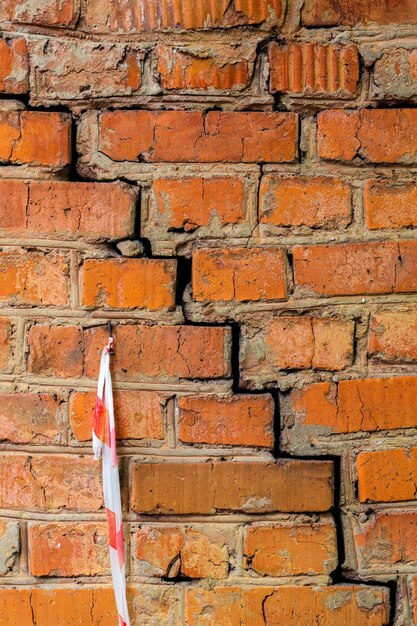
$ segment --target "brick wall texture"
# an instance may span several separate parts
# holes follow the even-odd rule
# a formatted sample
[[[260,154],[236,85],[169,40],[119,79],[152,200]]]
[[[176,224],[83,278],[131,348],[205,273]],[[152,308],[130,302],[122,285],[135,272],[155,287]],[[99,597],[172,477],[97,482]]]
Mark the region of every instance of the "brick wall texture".
[[[100,354],[112,323],[116,345],[112,359],[125,530],[128,588],[132,626],[414,626],[417,619],[417,2],[406,0],[2,0],[0,12],[0,626],[115,626],[117,620],[111,583],[100,471],[91,451],[91,426]]]

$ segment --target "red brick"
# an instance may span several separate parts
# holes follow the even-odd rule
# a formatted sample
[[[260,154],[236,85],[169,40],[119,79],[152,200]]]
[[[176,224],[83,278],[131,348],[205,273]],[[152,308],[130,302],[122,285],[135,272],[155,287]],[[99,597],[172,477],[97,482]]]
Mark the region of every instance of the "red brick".
[[[417,250],[416,241],[400,241],[353,243],[337,245],[322,245],[294,248],[294,274],[297,296],[327,296],[392,293],[404,293],[417,290],[417,274],[416,270]]]
[[[0,371],[5,372],[9,371],[12,365],[13,350],[12,329],[11,321],[8,318],[0,317]]]
[[[63,418],[60,399],[54,395],[43,393],[0,393],[0,440],[16,443],[39,444],[59,444],[63,430]]]
[[[275,380],[282,370],[293,369],[306,369],[311,368],[329,370],[341,370],[352,364],[353,350],[354,322],[337,318],[312,318],[301,316],[283,316],[265,320],[263,326],[255,329],[250,326],[242,327],[241,356],[241,372],[245,380],[255,381],[261,385],[269,381]]]
[[[351,26],[379,24],[385,25],[392,24],[417,24],[417,7],[413,0],[403,0],[399,2],[395,0],[388,0],[383,3],[378,0],[369,0],[365,3],[354,0],[339,0],[335,3],[330,3],[326,0],[305,0],[301,14],[301,23],[306,26],[332,26],[336,25]]]
[[[48,306],[67,306],[69,302],[69,261],[67,256],[59,252],[40,253],[10,250],[6,252],[0,252],[0,302],[6,302],[10,305]]]
[[[17,510],[42,511],[72,510],[77,511],[96,511],[102,508],[102,502],[99,464],[94,461],[92,456],[80,456],[49,454],[29,455],[3,452],[0,458],[0,508]]]
[[[296,415],[300,423],[300,428],[307,426],[322,426],[333,433],[355,433],[363,431],[370,431],[389,430],[399,428],[417,428],[417,406],[414,401],[417,393],[417,376],[403,376],[386,378],[368,378],[356,380],[342,380],[337,383],[321,382],[307,385],[300,389],[295,389],[290,393],[289,419]]]
[[[31,576],[92,576],[109,574],[108,544],[107,527],[105,523],[52,522],[52,523],[31,523],[28,530],[29,540],[29,565]]]
[[[89,0],[86,10],[85,22],[88,29],[115,33],[188,30],[201,29],[214,29],[245,25],[255,25],[265,23],[271,25],[278,25],[284,17],[284,8],[280,0],[235,0],[233,7],[228,0],[218,0],[214,3],[209,0],[200,0],[197,6],[193,0],[174,0],[168,5],[162,0],[124,0],[116,4],[110,0]]]
[[[159,76],[159,83],[164,90],[203,90],[230,91],[241,90],[249,84],[252,74],[255,57],[255,47],[249,48],[222,45],[216,47],[211,44],[208,52],[206,45],[202,48],[195,46],[191,48],[185,47],[175,48],[165,45],[160,45],[156,48],[155,53],[157,64],[156,68]]]
[[[357,466],[359,482],[359,502],[380,502],[411,501],[415,500],[416,494],[417,470],[417,448],[393,449],[361,452],[357,458]]]
[[[210,525],[177,526],[151,525],[144,524],[135,530],[132,539],[134,543],[134,563],[135,573],[142,576],[174,578],[181,575],[190,578],[200,578],[223,579],[227,578],[230,566],[230,552],[235,541],[234,528]]]
[[[57,4],[56,0],[3,0],[0,10],[0,21],[7,20],[18,23],[60,27],[74,28],[78,19],[80,10],[80,5],[79,0],[61,0]]]
[[[408,50],[404,48],[390,48],[383,51],[382,55],[378,58],[373,67],[372,86],[372,94],[377,97],[384,98],[386,97],[404,99],[413,97],[417,95],[417,49]]]
[[[417,112],[413,109],[379,109],[377,110],[365,110],[345,111],[341,110],[325,111],[318,114],[318,147],[319,155],[322,159],[347,162],[359,157],[365,162],[376,163],[387,163],[412,164],[416,162],[417,146],[417,135],[414,130],[417,122]]]
[[[0,92],[8,94],[23,94],[29,92],[28,69],[28,53],[25,39],[21,38],[15,38],[11,39],[0,39]]]
[[[114,390],[114,406],[116,418],[117,438],[122,439],[146,439],[163,440],[165,435],[165,412],[166,398],[158,392],[129,390]],[[69,417],[72,431],[77,441],[81,442],[91,440],[92,419],[96,397],[96,391],[89,392],[75,392],[70,396]]]
[[[350,224],[352,215],[352,209],[351,190],[349,185],[338,179],[325,177],[292,177],[269,174],[262,177],[260,188],[260,223],[266,225],[268,231],[273,231],[273,227],[292,227],[305,226],[313,228],[335,229],[344,228]]]
[[[293,162],[297,156],[297,115],[292,113],[252,112],[226,112],[210,111],[205,115],[198,111],[132,111],[121,110],[102,113],[99,119],[99,150],[115,161],[176,162],[235,162],[239,163],[266,162]]]
[[[140,309],[159,310],[171,310],[175,308],[176,266],[176,260],[148,259],[122,259],[105,259],[101,260],[91,259],[84,260],[81,272],[81,298],[82,306],[89,308]]]
[[[356,46],[352,44],[345,45],[298,42],[282,45],[273,42],[268,45],[268,55],[270,67],[270,93],[282,92],[300,95],[321,95],[325,96],[334,95],[338,97],[350,97],[355,94],[359,79],[359,65],[358,50]]]
[[[197,395],[180,397],[178,401],[179,417],[179,439],[185,443],[201,444],[257,446],[271,448],[273,444],[273,429],[274,405],[272,396],[266,395],[241,395],[225,397]]]
[[[399,311],[391,310],[382,310],[372,315],[369,334],[368,351],[369,356],[377,361],[394,362],[404,362],[408,363],[417,359],[417,310],[413,309]]]
[[[279,460],[275,462],[251,462],[177,463],[173,462],[159,463],[134,463],[132,467],[132,482],[131,505],[135,512],[150,514],[209,514],[222,511],[240,511],[248,513],[262,513],[278,511],[320,512],[328,510],[332,506],[333,480],[332,462],[317,461]]]
[[[259,626],[284,624],[290,626],[310,626],[319,620],[320,626],[350,625],[361,626],[387,626],[389,618],[389,590],[386,588],[345,584],[328,587],[322,586],[289,586],[267,587],[263,586],[243,587],[230,586],[211,589],[191,587],[186,588],[186,618],[188,626],[198,626],[204,624],[206,615],[210,616],[209,623],[227,626]]]
[[[417,226],[417,185],[411,181],[376,180],[367,181],[364,191],[364,200],[366,224],[369,229],[373,230],[383,228],[404,228]]]
[[[244,540],[244,568],[252,573],[264,576],[290,576],[330,574],[338,564],[337,555],[336,528],[333,522],[324,518],[318,522],[301,522],[294,520],[287,524],[257,523],[249,525],[246,529]]]
[[[286,276],[286,258],[283,250],[276,248],[216,248],[212,249],[197,249],[193,255],[192,290],[194,300],[202,302],[209,301],[264,301],[285,299],[287,295]]]
[[[399,563],[404,564],[410,563],[414,565],[417,560],[416,536],[417,514],[412,511],[375,511],[365,522],[356,524],[354,531],[355,547],[361,568],[385,568],[390,570],[397,569]]]
[[[54,37],[46,41],[42,40],[30,46],[31,54],[36,60],[32,65],[32,79],[31,98],[41,102],[98,98],[134,95],[141,86],[141,81],[143,53],[126,45],[112,43],[83,41],[79,39],[73,40],[58,39]]]
[[[74,377],[81,376],[83,372],[83,341],[82,328],[75,326],[51,326],[38,324],[31,327],[28,334],[28,344],[29,348],[28,369],[30,373],[39,374],[46,376],[53,376]]]
[[[3,108],[0,112],[0,161],[5,163],[38,165],[42,166],[63,167],[69,164],[71,157],[71,131],[70,120],[67,114],[51,112],[8,110]]]
[[[197,379],[229,377],[231,373],[230,358],[230,329],[224,327],[121,325],[114,327],[115,354],[112,358],[113,372],[116,379],[123,380],[147,380],[174,381],[182,379]],[[107,340],[107,327],[101,327],[86,331],[85,346],[85,375],[95,378],[98,374],[99,356]]]

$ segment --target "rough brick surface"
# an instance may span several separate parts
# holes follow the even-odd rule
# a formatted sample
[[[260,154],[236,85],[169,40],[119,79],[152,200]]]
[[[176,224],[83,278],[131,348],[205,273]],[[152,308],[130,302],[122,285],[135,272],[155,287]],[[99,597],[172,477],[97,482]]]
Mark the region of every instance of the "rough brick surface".
[[[37,394],[31,393],[1,393],[0,398],[0,440],[21,444],[59,444],[63,434],[63,410],[61,406],[62,402],[56,395],[41,393]]]
[[[28,55],[26,41],[22,38],[15,38],[10,40],[0,39],[0,92],[8,94],[23,94],[27,92],[29,88],[28,75]]]
[[[357,461],[357,466],[359,481],[359,498],[361,502],[389,502],[415,500],[415,481],[417,448],[410,449],[393,449],[359,453]]]
[[[413,308],[399,311],[394,310],[378,311],[371,317],[368,346],[368,353],[371,358],[377,361],[392,363],[399,362],[411,362],[417,360],[417,343],[414,337],[414,330],[417,324],[417,310]]]
[[[394,0],[388,0],[383,5],[377,0],[369,0],[366,4],[352,0],[340,0],[336,3],[329,4],[326,0],[307,0],[303,6],[301,17],[303,25],[310,26],[333,26],[338,25],[351,26],[359,24],[373,25],[400,24],[413,24],[417,23],[417,8],[412,0],[406,0],[400,4]]]

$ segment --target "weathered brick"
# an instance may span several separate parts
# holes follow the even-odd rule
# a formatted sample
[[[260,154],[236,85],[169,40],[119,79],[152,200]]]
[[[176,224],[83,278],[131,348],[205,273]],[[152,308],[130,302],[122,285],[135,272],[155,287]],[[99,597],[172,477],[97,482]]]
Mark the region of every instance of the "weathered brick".
[[[0,39],[0,93],[21,95],[28,92],[29,88],[28,75],[28,55],[26,41],[22,38],[15,38],[11,39]]]
[[[360,24],[370,25],[379,24],[383,25],[394,24],[417,24],[417,8],[413,0],[404,0],[400,3],[395,0],[388,0],[383,3],[378,0],[369,0],[365,3],[354,0],[339,0],[335,3],[330,3],[326,0],[305,0],[301,13],[302,24],[306,26],[333,26],[337,25],[350,26],[356,26]]]
[[[320,176],[298,177],[281,176],[274,174],[267,174],[262,178],[260,188],[260,222],[265,230],[274,234],[274,227],[299,227],[306,226],[312,228],[335,229],[343,229],[350,224],[352,216],[352,207],[351,190],[348,184],[338,179]]]
[[[383,51],[382,55],[377,60],[373,68],[372,83],[372,92],[376,97],[405,98],[410,98],[417,95],[417,49],[408,50],[404,48],[390,48]]]
[[[268,319],[260,326],[253,327],[248,325],[242,327],[240,370],[244,379],[254,381],[263,384],[268,381],[276,380],[282,370],[293,369],[306,369],[311,368],[329,370],[341,370],[352,364],[353,350],[354,322],[337,318],[313,318],[301,316],[283,316]]]
[[[292,113],[250,112],[226,112],[210,111],[204,115],[199,111],[132,111],[120,110],[102,113],[99,118],[99,150],[115,161],[174,162],[231,162],[235,163],[270,162],[293,162],[297,155],[297,115]]]
[[[385,180],[376,180],[368,180],[364,189],[364,200],[366,224],[369,229],[373,230],[381,228],[404,228],[417,226],[417,186],[413,181]]]
[[[128,96],[136,93],[141,84],[141,68],[143,53],[126,45],[121,44],[65,39],[53,38],[30,44],[31,55],[37,60],[32,65],[32,98],[40,102],[49,101],[73,100],[122,96]]]
[[[270,67],[270,93],[282,92],[298,95],[309,95],[351,97],[355,94],[359,79],[359,65],[358,50],[356,46],[352,44],[343,45],[308,42],[298,42],[282,45],[273,42],[268,45],[268,56]]]
[[[359,502],[389,502],[415,500],[416,495],[417,469],[417,448],[400,448],[394,449],[361,452],[357,458],[357,467],[359,483]]]
[[[150,525],[144,524],[133,531],[132,539],[133,543],[134,571],[141,576],[174,578],[181,575],[190,578],[204,578],[223,579],[227,578],[230,566],[230,552],[233,548],[234,539],[234,528],[209,525],[177,526]]]
[[[40,325],[38,324],[31,327],[28,334],[28,344],[29,348],[28,367],[29,372],[46,376],[61,376],[66,377],[81,376],[83,372],[83,355],[82,351],[83,343],[83,339],[82,328],[75,326],[56,326]]]
[[[417,310],[413,308],[401,311],[389,310],[382,310],[377,312],[372,316],[370,326],[368,346],[368,353],[370,357],[377,361],[389,362],[411,362],[417,360],[417,341],[416,337],[417,327]]]
[[[63,417],[60,399],[55,395],[44,393],[0,393],[0,440],[23,444],[59,444],[63,433]]]
[[[67,306],[69,302],[69,261],[67,255],[62,253],[53,251],[45,254],[20,250],[15,251],[11,249],[0,253],[0,301],[9,303],[9,305],[50,306]]]
[[[117,348],[112,358],[114,377],[120,380],[162,380],[173,381],[183,379],[197,379],[229,377],[231,373],[230,354],[231,329],[223,327],[121,325],[114,328],[114,337]],[[95,378],[98,374],[99,355],[107,340],[107,327],[101,327],[86,331],[85,344],[85,375]]]
[[[359,159],[371,163],[387,163],[410,164],[416,163],[417,147],[417,135],[414,130],[417,122],[417,112],[413,109],[379,109],[377,110],[365,110],[345,111],[341,110],[325,111],[318,114],[318,151],[321,158],[328,160],[347,162]]]
[[[10,20],[17,23],[59,27],[74,28],[77,22],[80,12],[80,4],[79,0],[60,0],[57,4],[56,0],[4,0],[0,8],[0,21]]]
[[[0,371],[4,372],[8,372],[12,367],[12,361],[13,355],[14,343],[12,339],[12,327],[11,320],[4,317],[0,317]]]
[[[29,542],[29,565],[31,576],[52,576],[57,577],[105,575],[109,573],[107,527],[105,523],[89,523],[83,522],[79,523],[73,522],[30,523],[28,530]]]
[[[290,626],[309,626],[319,619],[320,626],[329,626],[355,624],[355,626],[387,626],[389,618],[389,588],[354,585],[336,585],[331,587],[315,586],[294,586],[262,587],[258,586],[249,588],[232,586],[226,587],[217,587],[211,590],[190,586],[186,591],[186,618],[188,626],[199,626],[205,622],[205,616],[210,615],[210,623],[232,626],[263,626],[267,624],[284,624]]]
[[[269,462],[155,463],[134,463],[132,467],[132,482],[131,505],[134,511],[149,514],[208,514],[227,510],[260,513],[279,511],[319,512],[328,510],[332,504],[333,471],[331,462],[318,461],[281,460],[273,463]]]
[[[403,293],[417,290],[417,274],[416,270],[417,250],[416,241],[397,241],[352,243],[337,245],[320,245],[307,247],[295,246],[293,255],[294,265],[294,277],[296,285],[296,296],[326,296],[395,293]]]
[[[166,397],[157,392],[149,391],[123,390],[113,390],[115,416],[117,414],[116,434],[118,439],[146,439],[163,440],[165,435],[165,415]],[[91,440],[92,420],[96,397],[96,391],[90,392],[75,392],[70,396],[69,413],[69,418],[73,434],[77,441],[81,442]]]
[[[244,566],[249,572],[263,576],[288,576],[330,574],[338,564],[337,555],[336,530],[333,521],[324,518],[316,522],[291,520],[291,523],[282,524],[274,523],[255,523],[246,527],[244,541]]]
[[[159,83],[164,90],[196,90],[237,91],[246,88],[251,80],[255,56],[255,44],[248,46],[227,46],[223,44],[218,46],[210,45],[209,51],[206,46],[176,46],[175,48],[161,44],[155,49],[156,69],[159,79]]]
[[[0,520],[0,575],[3,576],[13,571],[19,560],[20,548],[20,530],[18,522],[12,521]]]
[[[98,511],[102,506],[99,464],[95,463],[92,456],[82,456],[47,454],[32,455],[9,453],[3,453],[0,459],[0,508],[5,509],[41,511],[71,510],[78,511]]]
[[[218,0],[214,3],[209,0],[200,0],[197,6],[193,0],[174,0],[168,5],[162,0],[124,0],[116,4],[111,0],[89,0],[86,10],[85,22],[88,29],[100,31],[122,33],[134,32],[167,31],[226,28],[236,26],[265,24],[270,25],[276,25],[281,23],[284,16],[284,7],[281,0],[235,0],[232,6],[228,0]]]
[[[198,249],[193,253],[192,291],[194,300],[202,302],[209,301],[264,301],[285,299],[287,295],[286,274],[286,259],[284,250],[277,248],[248,248],[228,248]]]
[[[224,445],[238,445],[255,446],[271,448],[273,444],[273,429],[274,405],[272,396],[266,395],[240,395],[225,397],[197,395],[180,397],[178,401],[179,417],[179,439],[184,443]]]
[[[390,570],[396,570],[399,564],[415,564],[417,560],[417,551],[415,539],[415,532],[417,521],[417,514],[412,511],[376,511],[364,522],[356,521],[354,528],[354,536],[356,551],[361,568],[382,568]]]
[[[175,308],[176,266],[176,260],[148,259],[122,259],[86,259],[83,263],[81,273],[81,301],[83,307],[92,308],[171,310]]]
[[[314,383],[292,391],[286,409],[288,420],[292,422],[295,415],[300,429],[310,426],[322,426],[329,433],[357,433],[363,431],[371,432],[375,431],[417,427],[417,407],[414,401],[417,391],[417,376],[402,376],[386,378],[368,378],[356,380],[342,380],[336,383],[324,382]]]

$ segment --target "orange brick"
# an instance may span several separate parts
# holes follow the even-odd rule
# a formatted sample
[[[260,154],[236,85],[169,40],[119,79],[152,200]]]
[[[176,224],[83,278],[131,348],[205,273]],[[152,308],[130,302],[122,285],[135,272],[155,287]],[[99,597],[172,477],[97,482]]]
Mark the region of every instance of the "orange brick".
[[[135,530],[133,535],[134,547],[135,572],[142,576],[174,578],[181,575],[190,578],[202,578],[225,579],[228,574],[230,566],[229,550],[234,541],[234,530],[223,526],[203,525],[183,526],[175,526],[151,525],[143,524]]]
[[[166,90],[223,90],[232,91],[247,86],[251,78],[255,56],[254,48],[250,51],[241,47],[235,47],[223,45],[216,47],[211,45],[209,54],[206,45],[203,49],[196,46],[176,48],[165,45],[159,45],[155,51],[157,63],[157,70],[161,87]]]
[[[67,306],[69,302],[69,261],[67,255],[58,252],[40,253],[9,250],[5,252],[0,252],[0,301],[6,302],[10,305],[49,306]]]
[[[354,529],[355,546],[361,568],[385,568],[391,571],[396,570],[399,563],[404,564],[410,563],[414,565],[417,560],[417,551],[415,537],[416,533],[417,515],[414,511],[393,511],[375,511],[368,520],[362,523],[357,522]]]
[[[176,260],[148,259],[87,259],[83,262],[81,277],[81,297],[82,305],[89,308],[142,309],[159,310],[175,308]]]
[[[318,146],[319,156],[324,159],[348,162],[360,157],[363,161],[373,163],[388,163],[411,164],[416,162],[417,140],[414,130],[417,120],[417,112],[412,109],[379,109],[377,110],[364,110],[346,111],[340,110],[324,111],[318,114]]]
[[[417,273],[415,268],[417,257],[417,243],[411,241],[400,241],[353,243],[337,245],[322,245],[294,248],[294,276],[297,287],[296,296],[311,296],[315,295],[326,296],[393,293],[403,293],[417,290]]]
[[[336,585],[331,587],[317,586],[239,587],[216,587],[210,590],[193,586],[186,589],[186,618],[188,626],[200,626],[207,615],[210,615],[210,622],[219,626],[265,626],[265,624],[282,624],[288,626],[310,626],[319,619],[320,626],[350,625],[361,626],[385,626],[389,619],[389,588],[354,585]]]
[[[18,509],[34,511],[55,511],[59,510],[94,511],[101,509],[102,503],[99,465],[95,463],[92,456],[82,456],[47,454],[31,455],[11,453],[3,453],[0,459],[0,509]]]
[[[311,228],[338,229],[343,229],[351,223],[352,209],[351,190],[349,185],[338,179],[325,177],[291,177],[268,174],[262,177],[260,188],[260,223],[268,226],[268,230],[272,230],[271,227],[288,227],[307,226]]]
[[[300,95],[319,95],[323,96],[336,95],[340,97],[350,97],[355,94],[359,78],[359,65],[358,50],[356,46],[352,44],[345,45],[298,42],[282,45],[273,42],[268,45],[268,55],[270,67],[270,93],[282,92]]]
[[[192,293],[195,301],[238,301],[281,300],[287,297],[286,275],[286,258],[283,250],[276,248],[216,248],[212,249],[198,249],[193,253]]]
[[[92,30],[118,32],[143,32],[225,28],[242,25],[256,25],[264,22],[270,25],[280,24],[284,16],[284,12],[281,0],[235,0],[232,8],[228,0],[218,0],[214,3],[209,0],[200,0],[197,6],[193,0],[172,0],[170,5],[165,4],[164,0],[134,0],[127,5],[120,6],[109,0],[90,0],[86,9],[85,21],[88,28]]]
[[[117,417],[117,439],[148,439],[163,440],[165,435],[165,418],[166,398],[158,392],[129,390],[114,390],[114,406]],[[70,396],[69,416],[71,426],[75,439],[81,442],[91,440],[92,420],[96,397],[96,391],[90,392],[75,392]]]
[[[40,393],[0,393],[0,440],[16,443],[37,444],[59,444],[63,433],[63,418],[60,399],[55,395]]]
[[[373,68],[372,85],[372,95],[379,98],[399,98],[404,99],[414,97],[417,93],[416,79],[417,73],[417,49],[408,50],[404,48],[388,48],[382,52],[376,61]]]
[[[11,322],[8,318],[0,317],[0,371],[6,372],[10,370],[12,363],[11,363],[13,355],[13,341],[11,336],[12,330]]]
[[[354,433],[362,431],[374,431],[417,427],[417,406],[414,401],[417,393],[417,377],[411,376],[384,378],[370,378],[355,380],[342,380],[337,383],[322,382],[304,386],[300,389],[294,389],[290,395],[290,404],[288,408],[288,418],[292,421],[295,413],[300,424],[300,428],[307,426],[322,426],[334,433]]]
[[[246,528],[244,542],[244,564],[246,571],[263,576],[288,576],[330,574],[336,567],[338,562],[337,557],[336,528],[332,521],[324,519],[318,522],[298,522],[294,520],[289,524],[254,523]]]
[[[413,308],[401,311],[389,310],[383,310],[379,311],[372,316],[370,326],[368,346],[368,353],[370,357],[376,361],[392,362],[404,362],[408,363],[417,359],[417,318],[417,310]]]
[[[374,451],[368,451],[360,453],[357,458],[357,464],[359,483],[359,502],[389,502],[415,500],[416,495],[417,469],[417,448],[410,449],[393,449]]]
[[[370,180],[365,184],[364,195],[365,214],[367,227],[372,230],[383,228],[404,228],[417,226],[417,186],[413,181]]]
[[[332,504],[333,469],[331,462],[318,461],[281,460],[273,463],[269,462],[160,463],[134,463],[132,467],[132,482],[131,505],[136,512],[150,514],[208,514],[227,510],[257,513],[280,511],[318,512],[328,510]]]
[[[29,541],[29,565],[31,576],[86,576],[105,575],[109,574],[107,526],[103,523],[51,522],[53,523],[31,523],[28,529]]]
[[[258,332],[248,325],[242,328],[241,355],[240,370],[245,379],[256,381],[261,385],[268,381],[275,380],[281,370],[292,369],[306,369],[311,368],[335,371],[344,369],[352,363],[353,351],[354,322],[337,318],[312,318],[301,316],[281,316],[266,320]]]
[[[148,380],[173,381],[183,379],[197,379],[231,377],[230,344],[231,339],[230,328],[220,327],[121,325],[114,327],[115,354],[112,358],[113,372],[116,379],[123,380]],[[107,327],[102,327],[85,331],[85,375],[95,378],[98,374],[99,355],[107,341]]]
[[[40,2],[29,0],[4,0],[0,9],[0,21],[7,20],[22,24],[36,24],[44,26],[66,27],[70,28],[74,28],[79,16],[79,2],[76,0],[62,0],[58,3],[54,0],[43,0]]]
[[[178,401],[179,415],[179,438],[184,443],[224,445],[240,445],[255,446],[271,448],[273,444],[273,429],[274,405],[272,397],[268,395],[241,395],[226,397],[197,395],[180,397]]]
[[[11,39],[0,39],[0,92],[8,94],[22,94],[27,93],[29,89],[28,72],[28,55],[26,41],[22,38],[15,38]]]
[[[29,355],[28,362],[28,369],[30,373],[40,374],[44,376],[62,376],[64,377],[81,376],[83,372],[83,352],[82,354],[83,341],[82,328],[75,326],[50,326],[37,324],[31,327],[28,334]]]
[[[28,200],[28,191],[26,182],[22,181],[5,179],[7,180],[0,180],[0,231],[6,234],[21,233],[26,229],[26,208]]]
[[[367,0],[366,4],[353,0],[340,0],[336,3],[331,4],[326,0],[305,0],[301,14],[301,23],[306,26],[332,26],[337,25],[350,26],[384,24],[417,24],[417,8],[413,0],[405,0],[399,3],[395,0],[388,0],[382,4],[379,0]]]
[[[0,113],[0,160],[6,163],[35,165],[62,168],[70,163],[71,155],[71,129],[69,116],[62,113],[30,111],[21,111],[2,109]]]
[[[226,112],[210,111],[204,116],[202,112],[174,111],[132,111],[121,110],[102,113],[99,119],[99,150],[115,161],[180,162],[242,162],[246,163],[259,162],[293,162],[297,155],[297,115],[292,113],[254,112]]]

